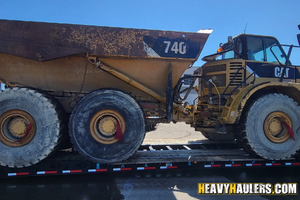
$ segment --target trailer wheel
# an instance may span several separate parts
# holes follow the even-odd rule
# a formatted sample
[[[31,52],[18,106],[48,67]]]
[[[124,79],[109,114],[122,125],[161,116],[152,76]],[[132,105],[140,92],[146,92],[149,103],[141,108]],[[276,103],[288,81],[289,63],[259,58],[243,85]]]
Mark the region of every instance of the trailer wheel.
[[[107,89],[97,90],[86,95],[78,102],[71,114],[69,125],[69,132],[71,141],[78,152],[85,157],[95,162],[104,164],[120,162],[127,159],[134,154],[141,144],[145,135],[145,120],[143,112],[138,103],[129,95],[117,90]],[[122,133],[123,141],[117,139],[118,129]]]
[[[0,163],[2,166],[15,167],[26,167],[36,163],[45,158],[56,148],[61,138],[61,133],[62,126],[58,111],[56,111],[55,105],[51,99],[47,98],[42,94],[37,92],[37,91],[25,88],[15,88],[11,89],[9,88],[4,91],[0,92],[0,152]]]
[[[300,146],[300,109],[297,103],[287,96],[280,94],[270,94],[260,98],[251,105],[245,115],[238,133],[239,140],[246,152],[258,155],[266,159],[275,160],[285,159],[296,153]],[[294,141],[286,127],[282,124],[285,122],[292,129],[295,134],[294,136],[295,140]]]

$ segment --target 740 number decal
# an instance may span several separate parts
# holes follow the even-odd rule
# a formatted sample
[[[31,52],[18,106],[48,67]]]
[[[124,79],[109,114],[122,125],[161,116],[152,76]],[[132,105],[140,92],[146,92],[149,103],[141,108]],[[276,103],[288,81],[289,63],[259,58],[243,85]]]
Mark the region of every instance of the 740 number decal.
[[[173,45],[171,41],[164,41],[165,45],[166,43],[165,53],[168,53],[170,51],[174,52],[176,54],[186,54],[186,46],[185,42],[174,42]]]

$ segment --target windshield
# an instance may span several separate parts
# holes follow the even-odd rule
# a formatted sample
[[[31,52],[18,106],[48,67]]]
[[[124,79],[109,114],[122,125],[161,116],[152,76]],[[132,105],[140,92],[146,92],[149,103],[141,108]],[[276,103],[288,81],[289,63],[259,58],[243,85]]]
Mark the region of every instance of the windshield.
[[[220,46],[221,51],[217,53],[210,55],[206,56],[201,60],[205,61],[220,60],[226,59],[239,58],[241,57],[242,45],[240,38],[236,37],[230,42],[229,41],[224,44]]]
[[[217,58],[217,60],[225,59],[229,59],[234,58],[234,56],[235,54],[233,50],[220,54],[223,56]]]

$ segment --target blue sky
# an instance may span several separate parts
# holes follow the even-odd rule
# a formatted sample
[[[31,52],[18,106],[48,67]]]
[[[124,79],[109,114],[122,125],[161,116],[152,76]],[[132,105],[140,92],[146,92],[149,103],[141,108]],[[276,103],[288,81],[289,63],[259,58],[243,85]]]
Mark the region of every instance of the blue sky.
[[[300,33],[297,26],[300,22],[300,1],[298,0],[236,0],[187,0],[183,1],[175,0],[150,0],[146,1],[142,0],[91,0],[85,1],[79,0],[37,0],[0,0],[0,19],[65,23],[106,26],[150,29],[197,32],[200,29],[205,29],[210,28],[214,30],[210,36],[199,58],[209,54],[215,53],[218,47],[221,42],[226,42],[229,35],[234,36],[244,32],[247,23],[246,33],[268,35],[276,36],[281,43],[298,45],[296,34]],[[200,58],[193,66],[201,66],[203,63]]]

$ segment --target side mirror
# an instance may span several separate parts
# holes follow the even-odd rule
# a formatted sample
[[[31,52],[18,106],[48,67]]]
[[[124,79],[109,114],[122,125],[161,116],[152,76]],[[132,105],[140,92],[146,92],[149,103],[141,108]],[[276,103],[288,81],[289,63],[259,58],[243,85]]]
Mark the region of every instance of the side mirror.
[[[231,37],[233,36],[228,36],[228,42],[233,44],[234,42],[233,38]]]

